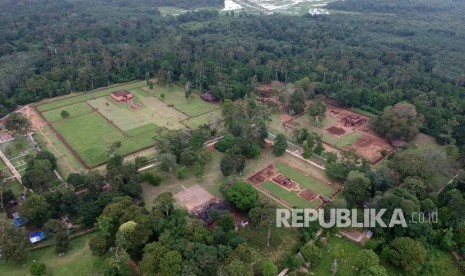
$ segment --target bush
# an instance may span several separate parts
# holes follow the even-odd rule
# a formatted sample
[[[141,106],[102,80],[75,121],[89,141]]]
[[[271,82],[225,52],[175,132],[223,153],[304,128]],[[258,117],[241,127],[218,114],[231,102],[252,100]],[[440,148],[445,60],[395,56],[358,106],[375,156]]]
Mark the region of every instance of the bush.
[[[274,276],[278,274],[278,269],[275,264],[268,260],[264,261],[263,261],[261,265],[260,271],[263,276]]]
[[[220,140],[215,144],[215,149],[216,149],[221,152],[224,152],[234,146],[237,140],[235,137],[229,134],[227,134]]]
[[[103,256],[107,253],[110,246],[110,244],[108,240],[104,235],[100,234],[98,234],[89,241],[89,246],[93,256]]]
[[[182,180],[186,178],[187,176],[187,167],[183,166],[179,168],[178,167],[177,174],[177,179]]]
[[[245,182],[238,182],[226,191],[226,197],[228,201],[232,203],[240,210],[244,212],[248,211],[252,208],[256,206],[258,202],[258,194],[256,190],[249,184]]]
[[[33,262],[29,270],[30,274],[33,276],[42,276],[47,275],[46,270],[46,265],[43,263],[37,262]]]
[[[135,164],[136,168],[139,168],[141,164],[145,163],[146,161],[147,163],[147,158],[143,156],[139,156],[135,158]]]
[[[157,174],[152,172],[146,172],[142,174],[142,180],[149,183],[149,184],[153,186],[157,186],[162,182],[163,178]]]
[[[317,266],[322,257],[322,251],[320,248],[313,244],[307,244],[301,248],[301,253],[305,260],[306,261],[311,263],[311,267]]]

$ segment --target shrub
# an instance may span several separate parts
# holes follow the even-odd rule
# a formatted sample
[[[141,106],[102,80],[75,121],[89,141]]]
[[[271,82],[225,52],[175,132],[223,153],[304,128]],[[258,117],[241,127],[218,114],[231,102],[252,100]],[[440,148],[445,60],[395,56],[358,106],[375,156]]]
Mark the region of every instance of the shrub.
[[[220,140],[215,144],[215,149],[216,149],[221,152],[225,152],[227,150],[231,148],[235,145],[237,139],[233,136],[229,134],[227,134]]]
[[[42,276],[47,275],[46,270],[46,265],[43,263],[37,262],[33,262],[29,270],[30,274],[34,276]]]
[[[157,174],[152,172],[146,172],[142,174],[142,180],[149,183],[149,184],[153,186],[157,186],[162,182],[163,178]]]
[[[178,167],[177,174],[177,179],[182,180],[186,178],[187,176],[187,167],[183,166],[179,168]]]

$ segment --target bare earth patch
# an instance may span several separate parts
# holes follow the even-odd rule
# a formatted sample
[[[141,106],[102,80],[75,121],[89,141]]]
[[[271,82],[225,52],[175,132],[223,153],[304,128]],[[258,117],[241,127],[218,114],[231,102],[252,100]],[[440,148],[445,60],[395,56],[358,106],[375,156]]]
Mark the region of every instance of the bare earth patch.
[[[214,197],[213,195],[212,195],[206,190],[202,187],[198,185],[194,185],[194,186],[187,188],[182,191],[175,194],[174,197],[179,203],[183,205],[190,211],[194,210],[193,209],[206,203],[215,198]]]
[[[287,122],[293,119],[293,117],[287,114],[284,114],[280,115],[280,121],[283,123]]]
[[[337,136],[341,136],[345,134],[346,132],[343,128],[335,126],[332,126],[326,130],[332,135]]]
[[[384,157],[381,155],[381,151],[384,150],[388,152],[392,150],[392,148],[388,142],[380,138],[366,134],[362,134],[362,135],[354,144],[354,148],[359,155],[365,158],[373,164],[375,164],[380,161]]]

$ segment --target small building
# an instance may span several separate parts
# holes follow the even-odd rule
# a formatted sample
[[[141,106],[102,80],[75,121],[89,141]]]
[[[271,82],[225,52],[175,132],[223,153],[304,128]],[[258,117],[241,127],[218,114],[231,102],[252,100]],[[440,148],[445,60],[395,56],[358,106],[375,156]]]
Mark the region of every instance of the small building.
[[[205,101],[213,103],[218,101],[217,100],[216,97],[212,94],[210,93],[212,92],[208,91],[204,93],[201,96],[201,98]]]
[[[230,212],[231,208],[229,204],[225,201],[217,199],[213,199],[211,200],[205,204],[196,208],[197,209],[192,211],[198,218],[204,221],[207,225],[211,225],[214,221],[213,220],[213,214],[216,212]]]
[[[346,126],[359,126],[364,124],[365,122],[366,124],[366,119],[358,115],[347,115],[341,120],[345,127]]]
[[[20,216],[18,212],[16,212],[12,214],[13,218],[13,222],[16,227],[20,227],[24,225],[25,224],[25,220]]]
[[[132,101],[134,96],[133,95],[130,91],[125,90],[121,90],[119,91],[115,91],[111,93],[111,95],[112,99],[118,102],[130,102]]]
[[[32,244],[45,240],[45,236],[44,232],[40,231],[35,231],[29,235],[29,239]]]

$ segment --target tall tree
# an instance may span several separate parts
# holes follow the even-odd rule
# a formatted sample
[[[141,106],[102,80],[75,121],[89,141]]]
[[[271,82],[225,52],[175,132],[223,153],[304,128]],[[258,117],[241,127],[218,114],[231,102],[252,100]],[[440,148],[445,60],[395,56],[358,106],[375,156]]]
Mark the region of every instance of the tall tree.
[[[406,141],[412,140],[419,132],[420,127],[423,125],[424,120],[422,115],[418,114],[414,105],[407,103],[398,103],[393,106],[386,107],[382,114],[373,122],[373,126],[376,131],[390,140],[400,139]]]
[[[277,156],[280,156],[284,154],[288,146],[287,140],[284,134],[280,133],[276,136],[272,149],[273,154]]]

